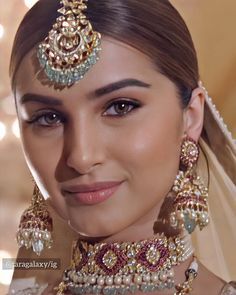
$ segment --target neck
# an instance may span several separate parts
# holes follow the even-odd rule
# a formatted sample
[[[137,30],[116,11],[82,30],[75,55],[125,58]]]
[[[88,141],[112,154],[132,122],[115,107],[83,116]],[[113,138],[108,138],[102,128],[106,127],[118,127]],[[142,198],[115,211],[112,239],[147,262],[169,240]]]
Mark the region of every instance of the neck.
[[[111,235],[103,237],[91,237],[80,234],[79,233],[79,237],[81,240],[85,240],[89,242],[103,242],[107,243],[114,242],[121,242],[125,241],[136,242],[141,240],[146,239],[157,237],[161,234],[160,233],[166,232],[163,226],[162,225],[160,230],[155,228],[156,223],[157,225],[158,216],[158,212],[160,212],[160,208],[161,206],[162,205],[158,204],[155,206],[148,212],[132,224],[125,228]],[[171,236],[168,233],[167,236]]]

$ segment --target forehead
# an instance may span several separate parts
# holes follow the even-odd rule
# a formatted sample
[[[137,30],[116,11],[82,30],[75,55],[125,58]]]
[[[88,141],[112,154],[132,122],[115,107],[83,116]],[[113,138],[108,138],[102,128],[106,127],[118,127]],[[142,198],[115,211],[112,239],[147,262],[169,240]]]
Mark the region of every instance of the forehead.
[[[154,65],[147,56],[134,48],[126,44],[110,38],[103,38],[102,43],[102,49],[99,60],[89,71],[82,80],[75,84],[76,87],[81,90],[89,88],[98,88],[102,86],[113,82],[117,80],[131,78],[144,79],[148,77],[152,77],[157,72]],[[29,54],[26,55],[21,64],[17,73],[16,82],[17,93],[22,93],[36,91],[36,92],[49,91],[55,91],[54,87],[48,85],[48,83],[43,83],[46,77],[43,73],[36,56],[36,50],[32,50]],[[44,75],[42,80],[36,77]],[[36,74],[41,71],[40,75]]]

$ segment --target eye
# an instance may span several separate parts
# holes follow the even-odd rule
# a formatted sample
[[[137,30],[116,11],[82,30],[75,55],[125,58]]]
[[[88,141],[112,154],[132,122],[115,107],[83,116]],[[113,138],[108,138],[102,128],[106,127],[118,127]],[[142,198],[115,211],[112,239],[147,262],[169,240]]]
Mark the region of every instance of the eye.
[[[32,119],[27,122],[30,124],[34,124],[38,126],[47,127],[56,127],[60,125],[64,122],[64,120],[61,115],[55,112],[45,112],[47,113],[43,113],[35,115]]]
[[[129,113],[134,110],[134,109],[139,107],[140,105],[138,102],[125,100],[121,100],[113,102],[107,107],[107,108],[104,114],[104,115],[109,116],[123,116]]]

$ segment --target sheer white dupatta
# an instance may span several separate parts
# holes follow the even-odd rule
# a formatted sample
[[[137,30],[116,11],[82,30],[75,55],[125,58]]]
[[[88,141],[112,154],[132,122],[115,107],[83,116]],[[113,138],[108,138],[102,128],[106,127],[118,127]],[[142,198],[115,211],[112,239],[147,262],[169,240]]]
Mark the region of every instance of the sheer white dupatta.
[[[216,274],[227,281],[236,280],[236,143],[231,134],[224,123],[211,99],[206,92],[204,127],[200,141],[200,145],[202,151],[198,167],[198,173],[209,182],[209,200],[210,216],[211,220],[209,225],[202,231],[196,231],[193,235],[193,243],[195,247],[197,256],[204,265]],[[209,176],[207,172],[209,167]]]

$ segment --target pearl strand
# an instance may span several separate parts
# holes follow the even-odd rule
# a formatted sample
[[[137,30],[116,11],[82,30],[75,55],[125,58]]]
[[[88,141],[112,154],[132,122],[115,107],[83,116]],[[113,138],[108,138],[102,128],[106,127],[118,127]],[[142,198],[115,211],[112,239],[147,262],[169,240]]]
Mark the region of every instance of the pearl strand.
[[[187,260],[192,256],[195,250],[193,247],[192,243],[191,236],[186,230],[183,230],[183,234],[181,239],[182,241],[183,246],[184,244],[184,249],[181,259],[180,257],[181,261],[181,262],[185,262]]]

